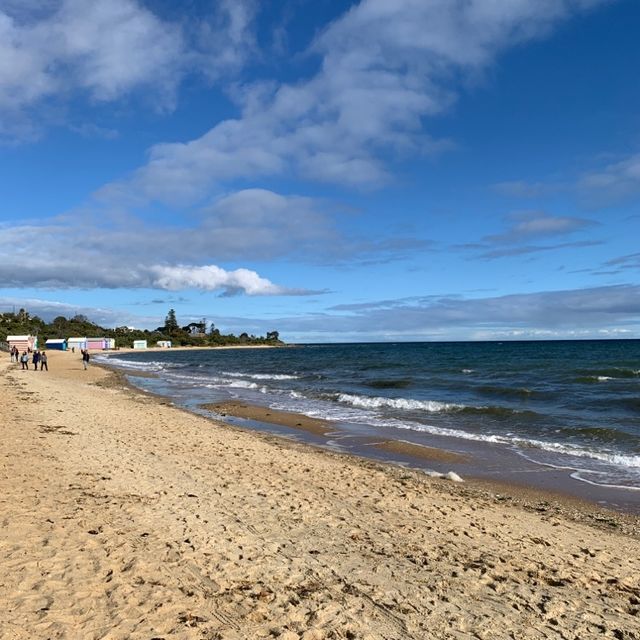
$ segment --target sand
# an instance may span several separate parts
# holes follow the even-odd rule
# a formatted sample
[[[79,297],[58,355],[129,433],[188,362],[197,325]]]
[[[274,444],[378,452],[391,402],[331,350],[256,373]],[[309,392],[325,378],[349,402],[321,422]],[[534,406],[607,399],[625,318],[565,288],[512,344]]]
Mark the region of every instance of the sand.
[[[640,638],[640,543],[636,519],[596,512],[583,514],[583,523],[565,506],[548,501],[524,506],[515,498],[406,471],[219,424],[121,386],[115,376],[94,366],[85,372],[77,355],[50,352],[50,372],[19,371],[4,360],[0,365],[2,432],[0,443],[0,638],[140,639],[293,639],[516,638]]]

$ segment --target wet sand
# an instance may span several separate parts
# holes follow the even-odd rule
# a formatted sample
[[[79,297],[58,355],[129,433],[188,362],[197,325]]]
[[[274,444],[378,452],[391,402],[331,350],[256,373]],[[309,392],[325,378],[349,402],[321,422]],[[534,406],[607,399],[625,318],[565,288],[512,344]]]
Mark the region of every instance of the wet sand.
[[[161,399],[126,388],[115,375],[95,366],[84,372],[78,357],[51,352],[48,372],[22,371],[0,362],[1,415],[0,466],[0,637],[15,640],[38,638],[303,639],[387,639],[640,638],[640,522],[635,518],[553,499],[537,502],[470,483],[459,484],[427,477],[423,474],[335,453],[218,423],[174,407]]]
[[[264,423],[275,424],[294,429],[298,429],[316,435],[325,436],[336,430],[335,424],[327,420],[312,418],[303,414],[277,410],[257,405],[250,404],[235,400],[201,405],[204,409],[214,412],[222,417],[229,416],[242,418]]]
[[[335,423],[328,420],[313,418],[300,413],[278,410],[263,406],[246,403],[238,400],[231,400],[222,402],[201,405],[201,407],[222,417],[231,416],[250,420],[262,423],[274,424],[287,427],[291,429],[304,431],[319,436],[326,436],[339,430],[339,426]],[[372,442],[370,446],[389,453],[397,453],[414,457],[423,460],[451,463],[463,463],[469,461],[469,457],[452,451],[419,445],[403,441],[386,440],[382,442]]]

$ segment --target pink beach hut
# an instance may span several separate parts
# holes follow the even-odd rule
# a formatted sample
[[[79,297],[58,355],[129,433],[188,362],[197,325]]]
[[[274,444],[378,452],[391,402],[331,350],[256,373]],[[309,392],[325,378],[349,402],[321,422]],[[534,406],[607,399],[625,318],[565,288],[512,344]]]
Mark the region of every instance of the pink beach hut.
[[[86,348],[90,350],[103,350],[107,348],[107,339],[103,337],[98,338],[87,338],[86,344]]]
[[[17,336],[7,336],[7,341],[10,348],[14,346],[17,347],[20,352],[37,349],[37,336],[27,335],[19,335]]]

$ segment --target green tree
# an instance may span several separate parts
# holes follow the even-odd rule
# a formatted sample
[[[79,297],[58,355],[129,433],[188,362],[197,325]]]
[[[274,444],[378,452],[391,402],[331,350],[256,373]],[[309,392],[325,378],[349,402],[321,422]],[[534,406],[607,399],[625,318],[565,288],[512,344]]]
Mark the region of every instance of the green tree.
[[[179,326],[176,317],[174,309],[170,309],[165,319],[165,323],[164,328],[169,334],[173,334],[179,330]]]

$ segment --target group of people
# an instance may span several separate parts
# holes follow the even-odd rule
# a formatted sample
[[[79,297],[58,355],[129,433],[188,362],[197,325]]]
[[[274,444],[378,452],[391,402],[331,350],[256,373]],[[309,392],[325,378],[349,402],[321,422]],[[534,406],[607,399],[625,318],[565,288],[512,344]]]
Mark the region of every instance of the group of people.
[[[11,357],[11,362],[20,363],[23,370],[29,370],[29,364],[30,358],[33,365],[34,370],[38,370],[38,365],[40,365],[40,370],[48,370],[48,358],[46,352],[37,350],[31,352],[31,350],[25,351],[21,354],[16,346],[12,346],[10,353]]]
[[[18,348],[14,345],[10,350],[11,362],[20,363],[23,370],[28,370],[30,359],[33,365],[34,370],[38,370],[38,365],[40,365],[40,370],[48,370],[48,359],[46,351],[33,350],[24,351],[21,355]],[[82,361],[84,370],[88,369],[90,359],[90,355],[87,349],[81,349]]]

